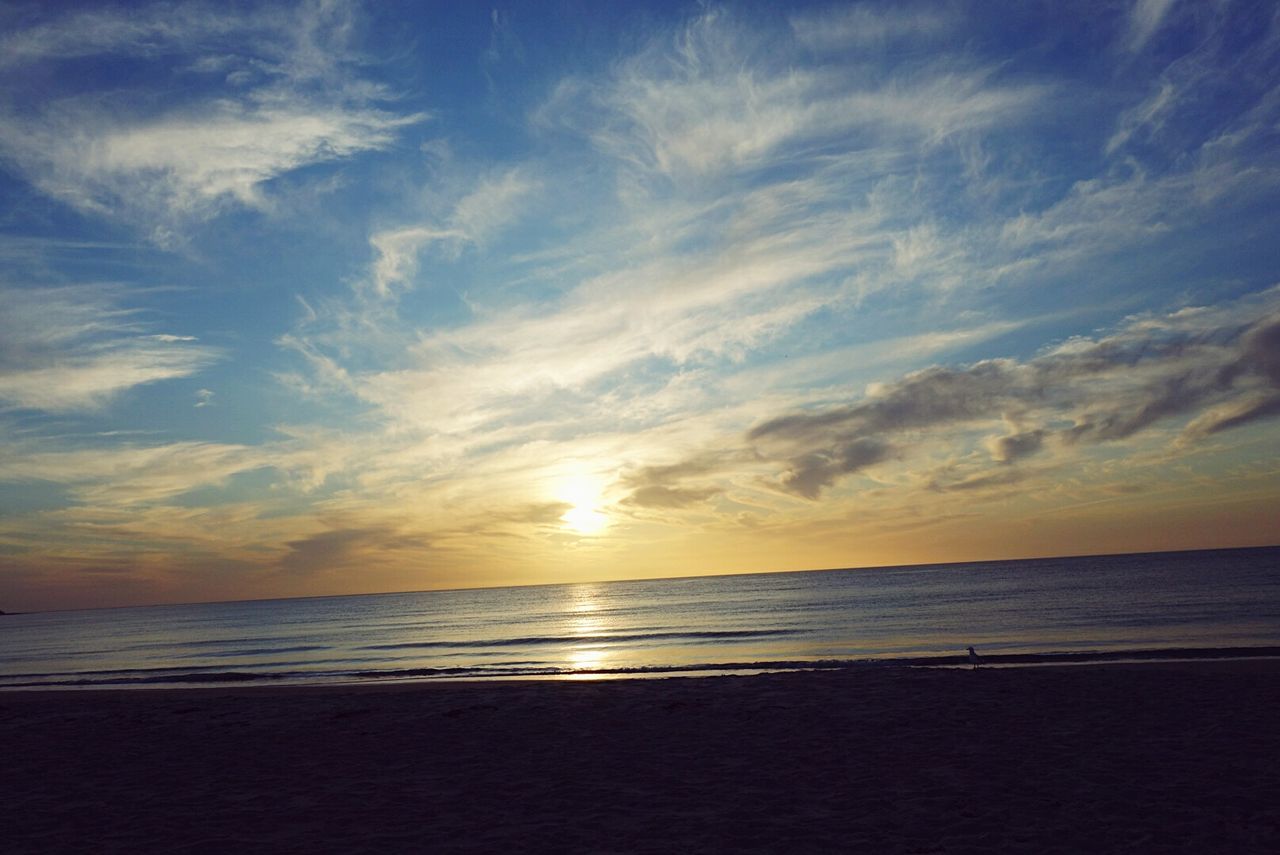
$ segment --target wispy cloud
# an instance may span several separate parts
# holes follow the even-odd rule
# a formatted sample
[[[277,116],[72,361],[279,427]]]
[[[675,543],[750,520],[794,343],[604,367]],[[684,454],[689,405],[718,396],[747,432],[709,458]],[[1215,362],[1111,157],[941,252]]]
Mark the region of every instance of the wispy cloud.
[[[82,92],[10,108],[0,115],[0,152],[41,190],[84,212],[138,223],[153,241],[165,246],[181,241],[184,223],[213,216],[228,206],[267,207],[262,188],[274,178],[306,165],[328,162],[387,147],[403,127],[425,120],[422,114],[398,115],[378,105],[387,93],[338,73],[354,56],[344,43],[350,23],[347,4],[333,3],[251,14],[229,13],[199,4],[153,6],[140,12],[112,9],[75,13],[28,30],[11,33],[0,46],[0,66],[7,75],[21,75],[27,66],[86,56],[111,55],[145,60],[155,66],[158,86],[137,90],[86,86]],[[161,94],[176,79],[193,97],[171,106]]]
[[[819,51],[843,51],[882,47],[893,42],[919,43],[945,35],[959,23],[953,9],[943,5],[895,4],[878,8],[868,5],[829,8],[818,12],[810,12],[793,16],[790,23],[797,41],[807,48]]]
[[[1129,14],[1129,29],[1127,37],[1127,49],[1135,52],[1141,50],[1153,36],[1173,6],[1175,0],[1135,0]]]
[[[1046,95],[1043,85],[993,83],[993,69],[942,64],[904,69],[893,87],[880,86],[864,66],[805,67],[788,64],[793,52],[785,43],[768,42],[721,10],[700,17],[667,44],[659,40],[621,65],[612,79],[602,83],[568,80],[540,116],[543,121],[555,120],[583,129],[600,149],[640,168],[679,179],[694,179],[731,170],[756,169],[781,157],[806,159],[828,154],[831,146],[875,147],[886,139],[912,139],[920,143],[935,143],[957,133],[1017,120]]]
[[[145,384],[194,375],[222,357],[218,349],[194,343],[194,337],[169,334],[148,334],[144,317],[120,305],[121,289],[101,286],[66,286],[58,288],[26,289],[0,287],[0,400],[5,407],[59,413],[100,409],[131,388]]]
[[[379,297],[388,297],[398,290],[406,290],[415,287],[419,255],[430,247],[439,246],[445,256],[456,256],[463,246],[481,244],[520,215],[523,199],[536,189],[538,183],[518,169],[510,169],[499,174],[482,178],[454,203],[451,212],[437,223],[417,223],[380,231],[370,237],[370,243],[377,255],[370,278],[373,293]]]
[[[241,16],[199,4],[187,3],[164,7],[154,6],[137,14],[125,14],[123,9],[109,7],[87,11],[74,11],[54,21],[13,30],[0,38],[0,68],[22,67],[40,62],[103,55],[149,55],[184,52],[190,44],[219,38],[246,28],[248,22]]]
[[[68,485],[78,501],[95,506],[125,507],[152,504],[173,498],[203,485],[222,483],[235,474],[271,465],[286,466],[284,456],[269,454],[267,450],[217,443],[181,442],[153,445],[119,445],[111,449],[93,448],[63,449],[40,443],[27,443],[22,446],[23,455],[0,464],[0,479],[15,481],[39,480]]]
[[[868,293],[896,285],[951,287],[961,274],[960,240],[918,220],[912,199],[887,189],[897,174],[929,167],[906,152],[961,132],[1022,121],[1038,110],[1044,86],[1000,83],[990,69],[944,66],[909,69],[901,86],[881,87],[857,74],[787,63],[797,47],[786,38],[771,44],[722,11],[700,16],[674,37],[658,36],[601,82],[567,81],[534,113],[535,130],[570,134],[585,146],[594,170],[613,178],[587,197],[598,216],[560,257],[589,244],[591,262],[578,270],[518,254],[504,271],[524,288],[478,287],[468,292],[466,322],[415,329],[383,307],[334,309],[286,339],[327,377],[362,361],[348,356],[370,346],[371,337],[411,342],[377,370],[357,372],[346,387],[402,425],[443,432],[493,431],[502,423],[544,421],[546,412],[575,407],[626,374],[642,389],[663,374],[715,366],[732,374],[755,353],[787,338],[823,311],[845,311]],[[424,260],[455,261],[463,248],[487,241],[500,258],[503,229],[522,213],[532,192],[551,224],[583,215],[575,181],[544,163],[486,175],[437,215],[377,232],[370,239],[376,255],[366,281],[374,295],[401,293],[431,279]],[[618,400],[628,400],[638,390],[614,390]],[[696,181],[654,185],[680,175]]]

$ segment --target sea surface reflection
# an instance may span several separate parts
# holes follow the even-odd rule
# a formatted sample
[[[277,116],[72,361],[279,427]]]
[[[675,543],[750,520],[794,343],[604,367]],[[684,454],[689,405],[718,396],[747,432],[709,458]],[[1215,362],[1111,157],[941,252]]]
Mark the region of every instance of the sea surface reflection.
[[[573,678],[646,672],[776,669],[807,663],[905,662],[959,654],[971,643],[989,657],[1070,652],[1096,656],[1118,652],[1280,646],[1280,547],[817,572],[692,578],[9,615],[0,620],[0,686],[150,685],[281,680],[298,682],[382,678],[537,677]]]

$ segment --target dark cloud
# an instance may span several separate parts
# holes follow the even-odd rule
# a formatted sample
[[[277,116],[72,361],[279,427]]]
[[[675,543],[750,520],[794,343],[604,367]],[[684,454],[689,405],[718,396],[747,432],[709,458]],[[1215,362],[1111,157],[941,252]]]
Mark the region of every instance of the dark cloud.
[[[279,561],[280,568],[289,573],[310,574],[351,565],[387,551],[404,549],[427,550],[432,546],[426,538],[416,535],[407,535],[388,527],[361,527],[357,528],[335,528],[285,543],[289,550]]]
[[[1043,429],[1036,429],[1007,435],[990,438],[987,443],[993,459],[1002,463],[1009,463],[1033,454],[1041,449],[1047,432]]]
[[[930,489],[940,492],[969,491],[978,490],[1014,484],[1024,480],[1028,477],[1028,473],[1017,469],[1002,469],[998,471],[975,474],[958,480],[947,482],[935,480],[929,484]]]
[[[704,454],[674,464],[647,466],[629,473],[623,479],[627,484],[638,487],[652,484],[665,485],[684,479],[713,473],[721,469],[726,461],[720,455]]]
[[[790,494],[814,500],[841,478],[933,442],[961,446],[973,442],[966,430],[1000,419],[1010,432],[984,441],[993,460],[1011,466],[1041,451],[1055,438],[1060,447],[1120,441],[1173,418],[1192,417],[1183,435],[1188,442],[1280,413],[1280,340],[1280,311],[1259,311],[1249,320],[1243,304],[1223,310],[1187,310],[1162,318],[1141,318],[1101,339],[1074,339],[1028,360],[993,359],[963,366],[934,366],[878,386],[857,402],[777,416],[762,422],[747,432],[745,449],[706,454],[673,464],[642,468],[621,479],[632,491],[627,504],[656,508],[681,508],[707,499],[719,491],[705,482],[746,460],[778,464],[782,471],[774,484]],[[958,481],[931,479],[930,488],[943,491],[970,490],[1016,483],[1025,475],[1010,471],[973,475]],[[1280,297],[1279,288],[1256,299],[1272,308]],[[693,486],[681,482],[702,479]]]
[[[1245,345],[1242,359],[1243,363],[1267,377],[1273,387],[1280,388],[1280,316],[1260,323],[1245,336]]]
[[[1142,485],[1134,484],[1121,483],[1109,485],[1102,487],[1103,492],[1115,495],[1131,495],[1146,492],[1146,488]]]
[[[623,504],[650,509],[677,509],[700,503],[722,492],[721,488],[713,486],[687,486],[679,483],[687,479],[703,477],[716,473],[725,467],[728,458],[715,454],[706,454],[672,464],[642,467],[623,476],[622,483],[631,489],[631,493],[623,500]]]
[[[1017,366],[1008,360],[989,360],[961,369],[934,367],[911,374],[895,385],[882,388],[873,396],[857,404],[833,408],[824,412],[795,414],[767,421],[748,432],[748,439],[755,442],[774,440],[801,442],[824,438],[833,434],[846,435],[851,439],[858,436],[988,417],[1010,401],[1011,390],[1024,383],[1017,375]]]
[[[722,492],[719,488],[712,487],[704,488],[683,488],[652,485],[635,489],[622,503],[644,508],[663,509],[672,509],[685,507],[702,502]]]
[[[881,386],[861,401],[817,411],[788,414],[762,422],[746,435],[758,456],[787,466],[779,482],[783,490],[812,499],[841,477],[887,459],[891,451],[932,440],[949,441],[951,430],[1003,418],[1019,426],[1015,432],[986,441],[993,458],[1009,465],[1040,450],[1053,435],[1065,443],[1101,443],[1125,439],[1164,421],[1208,411],[1187,429],[1198,437],[1280,414],[1280,396],[1258,390],[1280,387],[1280,314],[1272,313],[1251,324],[1234,314],[1188,311],[1160,320],[1135,320],[1117,333],[1099,340],[1075,340],[1024,362],[1008,359],[990,360],[959,367],[934,366]],[[944,489],[969,489],[996,483],[1011,483],[1012,475],[993,475],[948,485]]]
[[[1238,402],[1233,405],[1212,410],[1190,424],[1184,434],[1184,438],[1190,440],[1201,439],[1228,429],[1239,427],[1261,419],[1280,415],[1280,395],[1273,394]]]
[[[786,491],[811,499],[817,498],[821,491],[832,484],[840,477],[857,471],[887,458],[891,452],[891,446],[878,440],[870,438],[859,438],[841,444],[831,450],[815,451],[789,459],[789,470],[783,477],[781,484]]]
[[[75,568],[77,573],[96,575],[127,575],[134,574],[137,570],[136,563],[125,559],[120,559],[112,563],[100,561]]]
[[[1096,404],[1087,400],[1091,390],[1082,384],[1067,389],[1089,408],[1075,417],[1076,424],[1063,435],[1069,441],[1085,440],[1096,442],[1124,439],[1168,417],[1190,413],[1219,399],[1231,390],[1237,374],[1238,360],[1216,365],[1208,357],[1207,364],[1189,370],[1156,378],[1121,394],[1102,398]]]

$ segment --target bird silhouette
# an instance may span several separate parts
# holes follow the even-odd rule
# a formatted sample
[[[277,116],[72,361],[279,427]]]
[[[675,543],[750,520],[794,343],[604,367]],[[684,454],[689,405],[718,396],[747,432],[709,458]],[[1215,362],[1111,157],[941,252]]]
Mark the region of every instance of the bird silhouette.
[[[981,663],[981,657],[976,652],[973,646],[969,646],[967,649],[968,653],[968,660],[973,669],[977,669]]]

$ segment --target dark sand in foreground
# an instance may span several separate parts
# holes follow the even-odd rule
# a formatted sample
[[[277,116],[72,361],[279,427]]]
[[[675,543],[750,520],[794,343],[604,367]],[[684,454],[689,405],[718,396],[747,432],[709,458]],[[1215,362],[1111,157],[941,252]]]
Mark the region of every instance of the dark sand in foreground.
[[[461,683],[310,688],[0,693],[4,814],[0,848],[10,852],[94,851],[300,851],[797,852],[1253,852],[1280,851],[1280,662],[962,670],[883,669],[738,677],[590,682]]]

